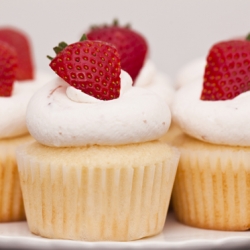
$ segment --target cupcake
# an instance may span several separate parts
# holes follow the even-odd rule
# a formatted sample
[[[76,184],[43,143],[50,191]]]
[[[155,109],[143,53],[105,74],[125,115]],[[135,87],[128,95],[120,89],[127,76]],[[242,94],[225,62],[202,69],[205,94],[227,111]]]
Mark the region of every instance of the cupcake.
[[[60,42],[57,50],[58,54],[51,62],[50,66],[59,76],[39,90],[32,98],[28,106],[26,118],[28,129],[36,141],[22,146],[17,151],[18,165],[28,225],[31,232],[41,236],[51,238],[96,241],[125,241],[134,240],[157,234],[163,229],[179,157],[179,153],[177,149],[157,140],[168,130],[171,118],[170,111],[166,101],[154,92],[141,87],[132,86],[132,80],[129,74],[121,70],[120,57],[115,47],[103,41],[89,41],[85,37],[79,42],[69,45]]]
[[[1,119],[0,124],[0,170],[1,174],[0,183],[0,222],[16,221],[25,219],[25,215],[17,168],[15,153],[16,147],[32,139],[28,132],[25,122],[25,114],[27,105],[30,98],[36,89],[43,84],[46,79],[50,79],[44,74],[39,72],[38,77],[34,78],[33,65],[30,55],[29,43],[27,37],[19,30],[7,28],[0,28],[0,115]],[[27,62],[28,67],[23,66],[23,62]]]
[[[249,187],[250,155],[250,135],[248,124],[250,124],[248,106],[249,99],[250,59],[250,41],[242,40],[230,40],[217,43],[213,45],[208,54],[204,74],[203,83],[198,79],[186,85],[178,90],[171,107],[174,122],[184,131],[172,140],[172,144],[180,149],[181,155],[173,191],[173,205],[176,217],[180,221],[188,225],[201,228],[220,230],[246,230],[250,228],[250,191]]]

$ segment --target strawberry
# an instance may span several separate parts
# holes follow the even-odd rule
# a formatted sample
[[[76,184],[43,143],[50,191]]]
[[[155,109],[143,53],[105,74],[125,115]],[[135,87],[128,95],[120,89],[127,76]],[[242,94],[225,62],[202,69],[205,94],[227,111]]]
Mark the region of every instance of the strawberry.
[[[221,42],[216,44],[211,48],[207,57],[207,64],[205,69],[203,85],[203,89],[201,95],[201,100],[225,100],[232,99],[242,93],[250,90],[250,42],[247,40],[232,40]]]
[[[143,36],[136,32],[132,30],[127,26],[121,28],[115,20],[112,25],[108,26],[93,27],[87,34],[88,39],[93,40],[99,40],[111,43],[116,47],[121,58],[121,65],[122,69],[129,73],[133,80],[134,81],[139,73],[144,63],[148,50],[148,46],[146,41]]]
[[[16,78],[15,77],[17,66],[17,58],[16,51],[8,44],[4,42],[0,41],[0,96],[3,97],[11,96],[13,84]]]
[[[53,48],[58,55],[54,58],[49,57],[51,60],[50,67],[62,78],[69,84],[85,93],[101,100],[111,100],[119,97],[120,91],[120,72],[121,74],[120,58],[116,48],[110,44],[100,41],[91,41],[84,35],[79,42],[69,45],[63,42],[58,44],[60,46]]]
[[[26,35],[22,32],[13,28],[5,27],[7,28],[0,28],[0,41],[3,41],[14,47],[17,53],[17,57],[18,67],[16,72],[16,76],[17,80],[24,80],[33,79],[34,77],[34,72],[30,45],[29,41]]]

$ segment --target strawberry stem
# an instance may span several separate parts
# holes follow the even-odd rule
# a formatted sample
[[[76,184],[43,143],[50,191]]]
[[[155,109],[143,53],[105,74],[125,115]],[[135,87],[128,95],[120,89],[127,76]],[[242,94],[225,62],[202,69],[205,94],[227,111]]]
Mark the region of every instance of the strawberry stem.
[[[65,49],[63,48],[66,48],[68,46],[67,43],[63,42],[61,42],[57,45],[59,46],[54,47],[53,49],[57,55],[59,53],[63,50]]]
[[[98,27],[97,25],[92,25],[91,27],[90,25],[90,30],[94,30],[99,28]]]
[[[56,55],[57,54],[63,50],[59,47],[57,46],[52,49],[55,51]]]
[[[246,40],[249,40],[250,42],[250,33],[246,36]]]
[[[94,25],[90,26],[90,30],[92,31],[98,29],[110,27],[114,26],[112,27],[123,27],[121,26],[120,25],[120,24],[117,18],[115,18],[111,24],[112,25],[103,24],[105,25]],[[124,24],[124,28],[130,29],[131,27],[130,23],[129,23],[125,25]]]
[[[54,58],[48,55],[47,54],[47,58],[50,60],[53,60]]]
[[[64,42],[60,42],[59,45],[59,47],[63,49],[67,47],[68,45],[68,44]]]
[[[118,19],[114,19],[113,22],[113,26],[119,26],[119,24]]]
[[[87,40],[88,39],[86,35],[87,34],[83,34],[80,40],[81,41]]]
[[[61,52],[63,50],[68,46],[68,44],[62,41],[62,42],[59,43],[58,46],[54,47],[53,49],[55,52],[57,54]],[[87,40],[88,39],[86,35],[87,34],[83,34],[80,40],[81,41]],[[51,60],[55,59],[54,58],[48,55],[47,54],[47,58]]]
[[[59,43],[58,46],[54,47],[53,49],[57,55],[59,53],[68,46],[68,44],[62,41],[62,42]],[[48,59],[53,60],[54,58],[48,55],[47,56]]]

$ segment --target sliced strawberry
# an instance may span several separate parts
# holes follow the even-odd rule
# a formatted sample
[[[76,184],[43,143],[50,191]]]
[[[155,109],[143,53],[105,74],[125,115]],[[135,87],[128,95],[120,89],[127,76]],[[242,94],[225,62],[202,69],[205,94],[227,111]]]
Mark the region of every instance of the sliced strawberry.
[[[13,84],[15,80],[16,71],[17,67],[17,57],[15,49],[13,48],[8,44],[4,42],[0,41],[0,96],[3,97],[11,96]]]
[[[59,46],[54,48],[57,55],[54,59],[49,57],[51,60],[50,67],[63,79],[72,86],[93,97],[103,100],[111,100],[119,97],[120,91],[120,72],[121,74],[120,57],[115,47],[107,43],[100,41],[80,40],[82,41],[69,45],[65,43],[60,43]],[[86,37],[82,38],[86,40]]]
[[[201,100],[223,100],[232,99],[242,93],[250,90],[250,42],[246,40],[231,40],[229,41],[221,42],[216,44],[211,48],[207,57],[207,64],[205,69],[203,85],[203,89],[201,95]]]
[[[24,80],[33,79],[34,77],[34,70],[31,52],[30,44],[28,38],[24,33],[19,30],[12,28],[7,27],[5,28],[0,28],[0,41],[3,41],[14,47],[17,53],[17,58],[18,66],[17,70],[16,75],[17,80]]]
[[[109,26],[105,26],[95,27],[90,31],[87,34],[88,39],[93,40],[99,40],[103,41],[108,42],[114,45],[117,49],[121,59],[121,65],[122,69],[129,73],[133,80],[135,80],[141,69],[144,63],[148,50],[148,46],[146,41],[144,37],[137,32],[131,30],[128,26],[124,27],[119,27],[116,21],[114,24]]]

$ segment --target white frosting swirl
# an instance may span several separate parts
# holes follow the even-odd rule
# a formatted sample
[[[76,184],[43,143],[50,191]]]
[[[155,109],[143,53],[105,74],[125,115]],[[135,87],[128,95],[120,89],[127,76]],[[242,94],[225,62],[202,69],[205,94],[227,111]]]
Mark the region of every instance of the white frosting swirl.
[[[22,135],[28,133],[26,125],[25,118],[26,108],[30,99],[34,92],[50,79],[50,75],[40,71],[36,73],[34,80],[28,80],[20,82],[16,81],[14,84],[12,94],[10,97],[0,97],[0,119],[1,117],[0,126],[0,139],[13,137]]]
[[[170,79],[167,75],[160,72],[157,69],[151,60],[148,59],[145,63],[139,74],[136,79],[134,85],[137,87],[142,87],[151,91],[152,91],[161,97],[166,100],[166,102],[170,105],[174,96],[175,92],[175,90],[173,84]]]
[[[162,98],[153,92],[141,87],[135,87],[127,88],[125,93],[120,96],[120,98],[108,101],[94,102],[84,102],[73,101],[66,94],[68,84],[60,78],[56,78],[38,91],[32,98],[28,106],[26,118],[29,131],[34,138],[41,143],[50,146],[62,147],[94,145],[117,145],[142,142],[158,139],[165,134],[169,127],[171,119],[170,111],[166,101]],[[122,75],[121,82],[125,81]]]
[[[198,58],[193,60],[181,68],[177,74],[176,80],[175,83],[175,88],[178,89],[182,87],[187,84],[200,80],[202,83],[203,79],[204,71],[206,63],[206,58],[204,57],[200,58]]]
[[[250,102],[250,91],[241,94],[234,99],[223,101],[204,101],[200,100],[200,97],[202,89],[202,82],[198,80],[183,87],[176,93],[171,109],[174,121],[179,125],[184,132],[200,140],[216,144],[230,145],[235,146],[250,146],[250,108],[249,110]]]

